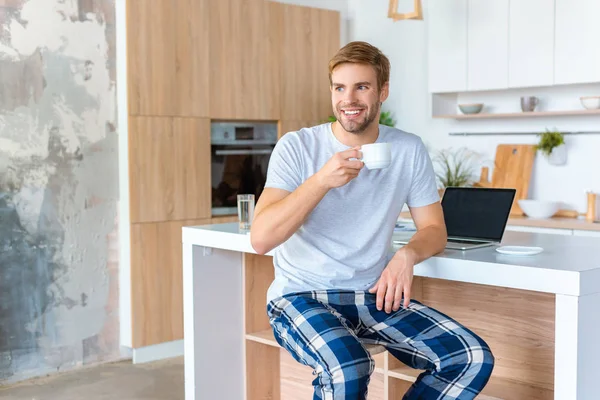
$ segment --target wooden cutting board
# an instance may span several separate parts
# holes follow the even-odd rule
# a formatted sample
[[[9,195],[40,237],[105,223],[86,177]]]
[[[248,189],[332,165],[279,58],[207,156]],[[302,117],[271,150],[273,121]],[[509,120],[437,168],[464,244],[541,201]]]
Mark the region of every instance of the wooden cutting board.
[[[527,199],[531,174],[536,153],[535,145],[527,145],[521,144],[517,145],[509,144],[502,144],[497,146],[494,169],[492,179],[492,187],[497,188],[516,188],[516,194],[511,211],[511,215],[525,215],[518,205],[517,199]]]

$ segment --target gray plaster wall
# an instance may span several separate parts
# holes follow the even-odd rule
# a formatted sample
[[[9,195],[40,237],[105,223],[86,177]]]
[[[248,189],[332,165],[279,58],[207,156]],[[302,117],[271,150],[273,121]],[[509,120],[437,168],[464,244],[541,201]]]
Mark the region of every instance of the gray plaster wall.
[[[116,113],[114,0],[2,0],[0,4],[0,384],[119,358],[118,265],[117,207],[118,203],[118,157]]]

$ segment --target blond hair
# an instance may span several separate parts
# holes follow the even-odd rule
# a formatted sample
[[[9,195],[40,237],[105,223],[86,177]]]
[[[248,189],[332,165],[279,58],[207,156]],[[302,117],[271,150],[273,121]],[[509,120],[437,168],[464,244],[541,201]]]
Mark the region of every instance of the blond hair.
[[[338,51],[329,62],[329,74],[330,86],[332,83],[332,74],[334,69],[338,66],[344,63],[354,63],[370,65],[376,70],[378,90],[381,90],[384,84],[389,82],[390,70],[390,63],[388,58],[376,47],[364,41],[355,41],[347,44]]]

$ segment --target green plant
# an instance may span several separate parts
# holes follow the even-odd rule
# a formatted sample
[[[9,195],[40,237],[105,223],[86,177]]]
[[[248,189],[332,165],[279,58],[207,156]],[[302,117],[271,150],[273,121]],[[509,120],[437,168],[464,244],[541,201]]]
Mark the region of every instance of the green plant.
[[[565,143],[564,138],[564,134],[556,129],[552,131],[546,129],[546,132],[540,133],[537,135],[541,137],[540,138],[539,142],[536,146],[536,150],[540,151],[547,156],[551,154],[554,148],[559,146]]]
[[[444,149],[439,151],[433,159],[434,164],[437,166],[436,171],[436,176],[442,188],[453,186],[468,186],[472,185],[475,168],[474,162],[477,154],[466,148],[461,148],[455,151],[451,149]]]
[[[393,127],[395,127],[396,122],[394,120],[390,111],[382,111],[380,115],[379,122],[379,124],[388,126]],[[328,122],[334,122],[336,121],[336,117],[332,115],[328,117]]]

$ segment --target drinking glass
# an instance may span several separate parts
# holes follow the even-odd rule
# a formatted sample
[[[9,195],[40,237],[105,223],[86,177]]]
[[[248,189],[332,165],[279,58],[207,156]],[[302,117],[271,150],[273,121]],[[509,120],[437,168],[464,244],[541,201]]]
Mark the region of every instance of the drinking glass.
[[[254,194],[241,194],[237,196],[237,203],[239,223],[239,228],[246,231],[250,230],[252,221],[253,219],[255,202],[255,198]]]

